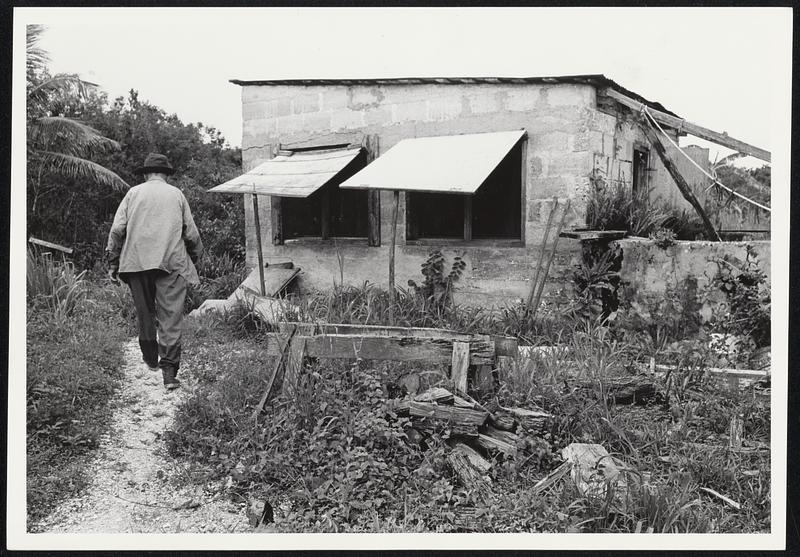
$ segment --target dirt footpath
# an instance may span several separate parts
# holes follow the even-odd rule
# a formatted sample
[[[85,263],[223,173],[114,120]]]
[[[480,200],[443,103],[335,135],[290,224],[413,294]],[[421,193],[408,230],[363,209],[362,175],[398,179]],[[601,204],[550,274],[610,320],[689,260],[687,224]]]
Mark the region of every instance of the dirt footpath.
[[[170,426],[178,403],[191,393],[193,380],[184,372],[180,373],[181,388],[170,392],[163,387],[161,372],[150,370],[142,361],[136,338],[125,344],[124,384],[112,402],[115,408],[109,433],[102,439],[96,458],[89,466],[92,482],[83,495],[62,503],[46,519],[31,527],[30,532],[75,533],[136,533],[235,532],[251,531],[243,504],[230,503],[216,486],[175,487],[171,479],[186,472],[166,455],[163,434]]]

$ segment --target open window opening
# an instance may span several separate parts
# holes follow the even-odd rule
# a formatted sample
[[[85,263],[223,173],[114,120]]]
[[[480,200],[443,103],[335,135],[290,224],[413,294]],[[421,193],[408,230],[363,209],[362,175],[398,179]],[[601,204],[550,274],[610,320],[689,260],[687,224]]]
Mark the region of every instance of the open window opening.
[[[291,197],[281,197],[281,203],[284,239],[293,239],[306,237],[327,239],[332,238],[368,238],[368,192],[364,190],[345,190],[338,188],[342,182],[356,173],[366,165],[366,155],[363,151],[326,184],[307,197],[303,198]]]
[[[520,240],[522,221],[522,140],[520,140],[499,163],[474,194],[429,193],[425,192],[407,192],[407,240],[444,239],[468,241],[482,239]]]

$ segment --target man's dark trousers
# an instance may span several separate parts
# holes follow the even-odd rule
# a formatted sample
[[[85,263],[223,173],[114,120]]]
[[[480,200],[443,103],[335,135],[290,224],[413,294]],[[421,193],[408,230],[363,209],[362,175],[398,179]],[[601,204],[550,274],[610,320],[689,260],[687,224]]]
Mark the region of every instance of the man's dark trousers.
[[[187,281],[177,272],[170,273],[160,270],[149,270],[132,273],[121,273],[120,276],[130,287],[137,315],[140,346],[145,362],[152,367],[158,365],[161,369],[165,384],[174,382],[180,365],[182,325],[185,299],[187,291]]]

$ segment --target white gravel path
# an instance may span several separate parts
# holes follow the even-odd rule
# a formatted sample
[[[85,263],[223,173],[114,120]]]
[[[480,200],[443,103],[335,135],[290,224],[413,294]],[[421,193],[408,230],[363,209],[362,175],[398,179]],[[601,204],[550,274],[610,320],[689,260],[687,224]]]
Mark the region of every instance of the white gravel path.
[[[235,532],[251,531],[244,505],[229,502],[218,486],[176,487],[172,480],[185,471],[166,455],[163,434],[169,428],[179,401],[189,395],[193,386],[191,377],[183,369],[179,375],[182,387],[174,391],[165,391],[160,372],[151,370],[142,362],[137,340],[134,338],[125,345],[124,384],[111,403],[114,409],[110,432],[105,435],[90,468],[91,484],[81,496],[63,502],[47,518],[29,528],[31,532],[72,533],[136,533]]]

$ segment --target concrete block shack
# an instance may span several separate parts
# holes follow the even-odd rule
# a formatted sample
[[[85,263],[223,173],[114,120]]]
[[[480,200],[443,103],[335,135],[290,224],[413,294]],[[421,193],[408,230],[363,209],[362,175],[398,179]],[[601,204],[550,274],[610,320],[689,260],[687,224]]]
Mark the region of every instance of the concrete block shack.
[[[242,87],[243,161],[244,176],[231,181],[228,191],[258,193],[262,248],[265,262],[291,261],[302,269],[302,289],[328,289],[336,282],[360,284],[366,281],[386,286],[393,192],[385,190],[353,190],[338,187],[405,140],[401,155],[393,158],[394,175],[378,177],[386,183],[408,179],[429,184],[400,194],[396,257],[396,284],[403,288],[409,279],[420,280],[420,267],[432,249],[441,249],[449,259],[460,254],[468,264],[456,294],[460,302],[496,306],[526,298],[553,199],[572,202],[564,227],[585,227],[585,207],[592,176],[602,175],[609,181],[622,181],[631,188],[652,187],[657,195],[674,197],[674,182],[642,133],[637,111],[618,100],[619,96],[664,114],[676,116],[656,102],[649,101],[600,74],[564,77],[371,79],[232,81]],[[548,286],[563,285],[581,254],[578,241],[561,239]],[[248,266],[257,264],[253,204],[245,195]],[[665,124],[665,131],[676,140],[680,131]],[[459,184],[448,183],[457,174]]]

